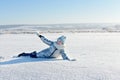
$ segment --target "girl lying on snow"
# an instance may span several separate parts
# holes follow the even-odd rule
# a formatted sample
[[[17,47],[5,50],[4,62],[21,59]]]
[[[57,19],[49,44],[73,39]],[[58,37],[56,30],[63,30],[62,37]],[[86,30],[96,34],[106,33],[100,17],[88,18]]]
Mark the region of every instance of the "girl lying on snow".
[[[63,60],[70,60],[65,53],[64,48],[64,44],[66,37],[64,36],[59,37],[56,42],[51,41],[44,37],[45,36],[39,35],[38,31],[36,34],[37,34],[44,43],[50,46],[50,47],[43,50],[39,52],[33,51],[35,52],[27,53],[22,53],[18,55],[18,57],[25,56],[29,56],[33,58],[57,58],[60,54],[62,56]]]

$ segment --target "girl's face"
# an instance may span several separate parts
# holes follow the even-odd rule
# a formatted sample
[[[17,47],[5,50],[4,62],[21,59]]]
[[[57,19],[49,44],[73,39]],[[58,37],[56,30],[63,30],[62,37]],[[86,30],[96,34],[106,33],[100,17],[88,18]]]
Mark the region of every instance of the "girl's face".
[[[57,43],[59,45],[63,45],[62,41],[58,40]]]

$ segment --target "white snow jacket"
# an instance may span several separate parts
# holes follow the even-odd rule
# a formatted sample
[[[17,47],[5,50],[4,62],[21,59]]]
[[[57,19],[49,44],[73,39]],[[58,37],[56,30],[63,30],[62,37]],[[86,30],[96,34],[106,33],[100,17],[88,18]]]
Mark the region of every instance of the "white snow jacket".
[[[56,42],[48,40],[48,39],[43,36],[41,36],[40,39],[46,44],[50,46],[50,47],[43,50],[37,53],[36,56],[42,58],[40,57],[47,58],[56,58],[61,55],[64,60],[69,60],[69,59],[65,53],[64,49],[64,44],[66,37],[64,36],[59,37],[57,40],[61,40],[63,44],[63,45],[58,45],[56,40]]]

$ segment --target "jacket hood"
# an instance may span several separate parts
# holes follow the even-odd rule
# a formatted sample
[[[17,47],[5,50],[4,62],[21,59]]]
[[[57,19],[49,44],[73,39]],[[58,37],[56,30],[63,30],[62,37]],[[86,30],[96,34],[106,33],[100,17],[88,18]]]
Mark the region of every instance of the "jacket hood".
[[[61,36],[56,40],[58,41],[62,41],[63,45],[65,43],[66,37],[65,36]]]

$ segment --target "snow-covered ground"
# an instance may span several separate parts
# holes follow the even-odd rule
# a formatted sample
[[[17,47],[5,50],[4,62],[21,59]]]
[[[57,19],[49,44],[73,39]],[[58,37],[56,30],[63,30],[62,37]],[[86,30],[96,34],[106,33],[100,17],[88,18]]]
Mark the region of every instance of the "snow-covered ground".
[[[49,47],[43,43],[42,42],[35,34],[4,34],[0,35],[0,56],[5,57],[1,59],[0,60],[0,80],[120,80],[120,33],[45,33],[41,34],[43,35],[50,39],[51,40],[56,40],[59,36],[64,34],[67,38],[66,43],[66,52],[69,57],[77,59],[77,61],[70,61],[62,60],[61,58],[55,59],[43,59],[37,58],[39,59],[27,58],[13,58],[13,56],[15,56],[22,52],[30,52],[35,50],[39,51],[47,47]]]

